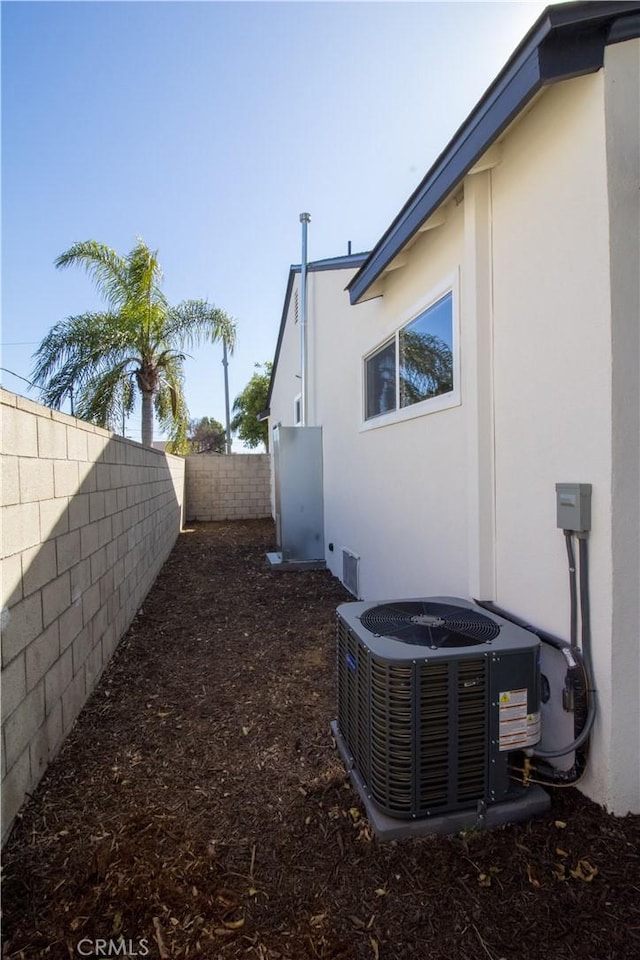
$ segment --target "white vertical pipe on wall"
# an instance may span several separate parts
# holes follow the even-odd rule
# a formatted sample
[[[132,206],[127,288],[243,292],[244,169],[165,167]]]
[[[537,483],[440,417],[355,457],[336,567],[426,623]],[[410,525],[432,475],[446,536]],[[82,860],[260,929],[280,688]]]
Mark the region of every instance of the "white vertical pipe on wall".
[[[311,219],[310,214],[304,212],[299,215],[302,226],[302,246],[300,292],[300,348],[301,390],[300,421],[301,426],[307,426],[307,364],[308,360],[307,331],[307,226]]]

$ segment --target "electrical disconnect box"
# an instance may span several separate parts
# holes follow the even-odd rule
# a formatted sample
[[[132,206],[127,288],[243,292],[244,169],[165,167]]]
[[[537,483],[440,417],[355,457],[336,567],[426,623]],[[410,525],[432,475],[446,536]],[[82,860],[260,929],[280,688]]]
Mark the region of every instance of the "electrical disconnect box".
[[[559,529],[575,532],[588,532],[591,528],[591,494],[592,488],[591,484],[579,483],[556,483],[557,525]]]

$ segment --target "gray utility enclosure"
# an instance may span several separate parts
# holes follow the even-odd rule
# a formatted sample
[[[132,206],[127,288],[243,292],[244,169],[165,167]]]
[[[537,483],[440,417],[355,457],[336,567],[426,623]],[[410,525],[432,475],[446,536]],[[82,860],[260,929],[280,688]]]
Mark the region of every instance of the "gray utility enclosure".
[[[280,553],[268,555],[269,562],[274,566],[291,564],[324,565],[322,458],[322,427],[278,426],[274,429],[272,452],[273,457],[276,536]]]

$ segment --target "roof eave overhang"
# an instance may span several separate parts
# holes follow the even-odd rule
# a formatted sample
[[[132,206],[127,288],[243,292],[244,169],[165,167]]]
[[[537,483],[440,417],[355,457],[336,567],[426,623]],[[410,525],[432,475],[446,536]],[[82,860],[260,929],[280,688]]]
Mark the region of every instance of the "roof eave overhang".
[[[603,65],[606,42],[617,42],[622,29],[619,18],[623,16],[628,28],[622,31],[626,39],[629,23],[637,20],[640,3],[616,1],[581,3],[547,8],[424,178],[347,287],[352,305],[380,294],[380,286],[376,282],[394,259],[417,232],[426,219],[431,216],[484,154],[544,86],[598,71]]]

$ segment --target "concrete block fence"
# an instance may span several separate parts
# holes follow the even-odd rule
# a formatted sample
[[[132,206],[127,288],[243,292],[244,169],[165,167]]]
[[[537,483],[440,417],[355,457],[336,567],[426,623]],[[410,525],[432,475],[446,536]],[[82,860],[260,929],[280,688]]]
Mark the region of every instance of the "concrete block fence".
[[[140,445],[2,390],[0,394],[2,478],[2,835],[5,839],[27,792],[32,791],[72,725],[169,554],[181,529],[185,460]]]
[[[271,516],[270,487],[270,456],[266,454],[234,454],[229,456],[218,454],[202,454],[186,457],[186,520],[191,521],[217,521],[233,519],[252,519]]]

